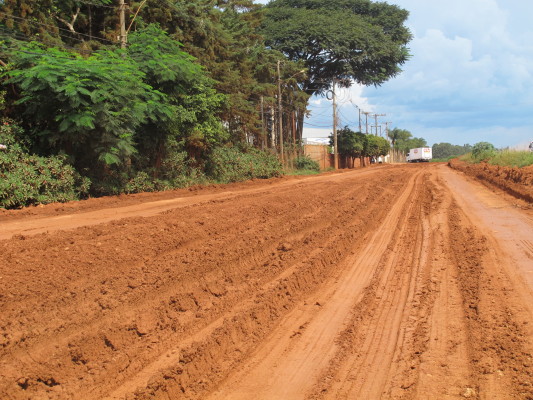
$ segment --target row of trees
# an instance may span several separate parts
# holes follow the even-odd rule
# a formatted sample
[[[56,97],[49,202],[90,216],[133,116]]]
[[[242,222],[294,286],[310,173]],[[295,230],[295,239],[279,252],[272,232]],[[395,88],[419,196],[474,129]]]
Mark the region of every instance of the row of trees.
[[[395,76],[409,56],[406,45],[412,37],[405,25],[408,13],[397,6],[366,0],[273,0],[266,7],[249,0],[157,0],[127,1],[123,26],[117,0],[4,0],[0,5],[0,59],[4,99],[3,116],[22,126],[15,137],[31,153],[45,157],[60,156],[83,176],[92,179],[92,192],[98,194],[116,191],[140,175],[169,182],[177,180],[176,171],[207,172],[214,149],[231,145],[242,148],[250,144],[257,148],[279,150],[284,142],[296,144],[301,137],[309,96],[327,92],[334,77],[341,85],[348,86],[354,82],[376,86]],[[119,38],[127,30],[127,45],[121,49]]]
[[[352,162],[357,158],[370,157],[376,157],[388,155],[390,150],[390,145],[389,141],[382,137],[371,134],[365,134],[351,130],[347,126],[342,129],[337,131],[337,137],[338,153],[342,156],[351,158]],[[333,145],[333,138],[330,136],[330,144]]]
[[[472,152],[473,147],[468,144],[462,145],[464,146],[459,145],[455,145],[448,143],[435,143],[432,147],[433,158],[443,159],[447,159],[452,157],[456,157]]]

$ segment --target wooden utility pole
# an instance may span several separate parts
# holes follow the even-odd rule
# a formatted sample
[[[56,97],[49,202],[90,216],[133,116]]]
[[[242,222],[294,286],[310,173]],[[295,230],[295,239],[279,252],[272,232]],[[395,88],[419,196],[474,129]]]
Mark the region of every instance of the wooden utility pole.
[[[277,62],[278,84],[278,110],[279,136],[280,158],[282,166],[284,162],[283,133],[283,116],[282,99],[281,94],[282,96],[281,85],[281,77],[280,66],[281,62],[279,59]]]
[[[333,79],[332,91],[333,111],[333,126],[334,148],[334,167],[337,171],[339,165],[338,162],[338,153],[337,132],[337,120],[336,99],[335,89],[336,85],[336,81],[337,80]]]
[[[125,22],[125,8],[126,8],[124,0],[119,0],[119,9],[120,31],[120,40],[121,48],[124,49],[126,48],[127,40],[127,36]]]

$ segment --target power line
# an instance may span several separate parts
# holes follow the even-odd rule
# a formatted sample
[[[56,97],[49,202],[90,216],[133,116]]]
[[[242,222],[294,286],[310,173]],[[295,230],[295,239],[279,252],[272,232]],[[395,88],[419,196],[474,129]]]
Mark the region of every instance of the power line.
[[[67,29],[52,25],[30,20],[26,18],[16,16],[2,12],[0,12],[0,15],[3,15],[7,17],[27,22],[31,24],[38,25],[67,32],[71,35],[73,34],[87,37],[91,39],[96,39],[114,44],[116,44],[116,42],[103,38],[93,36],[86,34],[81,33],[73,32]],[[78,38],[70,36],[73,40],[84,41]]]
[[[20,41],[29,42],[34,41],[21,33],[10,31],[0,26],[0,36],[9,39],[15,39]],[[74,51],[78,53],[88,54],[92,54],[94,51],[70,47],[63,44],[61,48]],[[29,54],[42,55],[44,54],[31,52],[25,52]],[[16,51],[23,52],[25,51],[18,50]],[[66,58],[62,57],[58,56],[61,58]],[[48,54],[49,56],[53,55]]]

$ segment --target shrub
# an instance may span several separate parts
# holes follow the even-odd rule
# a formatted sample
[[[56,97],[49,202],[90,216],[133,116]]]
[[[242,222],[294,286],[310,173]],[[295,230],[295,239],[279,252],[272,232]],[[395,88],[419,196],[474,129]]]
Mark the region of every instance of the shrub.
[[[301,170],[320,171],[320,166],[318,162],[312,159],[308,156],[306,155],[302,156],[296,157],[295,164],[296,169]]]
[[[487,142],[480,142],[475,144],[472,148],[472,156],[475,162],[485,161],[495,156],[496,150],[492,144]]]
[[[19,208],[24,206],[57,202],[64,202],[78,199],[82,196],[87,195],[91,181],[87,178],[81,178],[74,168],[66,163],[66,156],[43,157],[28,154],[16,139],[21,130],[11,120],[4,120],[0,128],[0,144],[6,145],[6,149],[0,151],[0,207],[7,208]]]
[[[219,182],[224,183],[242,181],[257,178],[264,179],[282,175],[282,167],[276,156],[272,154],[251,148],[239,149],[235,147],[220,147],[214,149],[209,156],[206,167],[208,176]]]

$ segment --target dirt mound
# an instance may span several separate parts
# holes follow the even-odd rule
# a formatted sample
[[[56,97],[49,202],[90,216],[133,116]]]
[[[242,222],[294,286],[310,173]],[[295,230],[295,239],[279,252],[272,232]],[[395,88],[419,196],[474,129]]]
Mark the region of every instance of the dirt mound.
[[[493,165],[484,162],[477,164],[471,164],[457,159],[453,159],[447,164],[451,167],[479,180],[490,187],[496,187],[517,198],[524,200],[529,203],[533,203],[533,166],[521,168],[511,167],[505,167]]]

